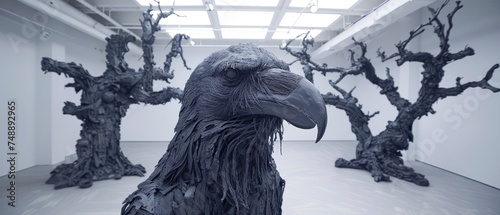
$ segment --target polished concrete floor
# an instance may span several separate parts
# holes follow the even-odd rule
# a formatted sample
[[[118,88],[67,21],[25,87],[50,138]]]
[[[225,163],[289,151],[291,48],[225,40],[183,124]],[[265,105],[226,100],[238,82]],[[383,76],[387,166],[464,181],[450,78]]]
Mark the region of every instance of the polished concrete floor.
[[[334,160],[339,157],[352,158],[355,144],[351,142],[321,142],[317,144],[302,142],[283,142],[281,155],[279,143],[275,147],[275,158],[279,171],[287,183],[282,209],[284,215],[349,215],[353,214],[370,215],[387,215],[396,214],[421,215],[500,215],[500,190],[418,162],[407,164],[428,177],[431,187],[422,187],[394,178],[392,183],[375,183],[368,172],[348,169],[338,169],[333,166]],[[97,182],[87,189],[81,189],[76,187],[54,190],[53,186],[44,184],[54,166],[36,166],[17,173],[16,208],[7,206],[7,178],[1,176],[0,215],[119,215],[121,203],[145,178],[141,177],[125,177],[119,180],[110,180]],[[166,142],[123,142],[122,147],[123,151],[133,163],[139,163],[145,166],[149,174],[166,149]]]

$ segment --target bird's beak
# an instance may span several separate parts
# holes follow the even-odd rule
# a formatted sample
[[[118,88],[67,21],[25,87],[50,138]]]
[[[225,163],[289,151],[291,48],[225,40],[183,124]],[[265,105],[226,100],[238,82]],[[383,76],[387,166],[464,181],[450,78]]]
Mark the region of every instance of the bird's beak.
[[[250,111],[254,114],[265,114],[279,117],[287,121],[298,128],[307,129],[314,128],[317,124],[318,130],[316,141],[317,142],[322,138],[325,132],[327,123],[327,113],[325,104],[321,94],[311,82],[299,75],[279,69],[270,69],[261,74],[264,83],[275,83],[278,79],[277,87],[269,88],[271,92],[264,92],[258,93],[257,98],[259,101],[260,106]],[[287,89],[282,91],[279,89]]]

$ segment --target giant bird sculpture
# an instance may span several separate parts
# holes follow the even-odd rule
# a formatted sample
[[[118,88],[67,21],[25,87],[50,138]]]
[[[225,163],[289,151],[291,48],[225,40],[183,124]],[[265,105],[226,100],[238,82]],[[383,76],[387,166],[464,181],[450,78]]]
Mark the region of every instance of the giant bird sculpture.
[[[318,127],[316,143],[322,138],[326,127],[327,116],[324,101],[317,89],[306,79],[289,71],[288,65],[269,52],[252,44],[239,44],[211,54],[195,69],[185,86],[180,113],[174,136],[167,150],[148,179],[138,185],[138,189],[127,197],[122,208],[122,214],[191,215],[280,215],[285,182],[280,176],[272,156],[273,144],[278,138],[281,142],[283,131],[283,119],[297,127],[307,129]]]

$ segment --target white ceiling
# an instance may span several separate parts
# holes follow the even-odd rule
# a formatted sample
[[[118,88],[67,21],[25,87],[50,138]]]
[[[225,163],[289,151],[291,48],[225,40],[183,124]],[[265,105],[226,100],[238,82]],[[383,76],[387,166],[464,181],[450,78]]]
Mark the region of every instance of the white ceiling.
[[[311,0],[179,0],[175,0],[175,6],[173,0],[160,0],[162,11],[168,11],[173,7],[175,12],[184,17],[178,17],[174,15],[162,20],[161,24],[163,31],[156,33],[157,40],[169,40],[175,33],[184,33],[191,36],[196,45],[226,45],[241,42],[252,42],[261,45],[280,45],[283,39],[295,38],[299,34],[310,31],[315,38],[316,42],[325,42],[331,39],[344,30],[363,15],[371,11],[376,7],[384,2],[384,0],[318,0],[318,9],[316,13],[311,13],[308,6]],[[68,4],[79,10],[113,31],[124,31],[140,36],[141,32],[140,19],[143,12],[149,8],[149,3],[153,4],[153,9],[158,13],[158,8],[155,1],[150,0],[67,0]],[[215,10],[209,11],[205,5],[207,1],[213,4]]]

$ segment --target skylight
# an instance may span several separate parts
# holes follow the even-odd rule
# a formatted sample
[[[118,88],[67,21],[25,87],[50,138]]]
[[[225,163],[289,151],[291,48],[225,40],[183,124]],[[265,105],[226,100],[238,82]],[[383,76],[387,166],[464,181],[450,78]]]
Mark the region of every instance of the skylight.
[[[287,12],[283,17],[279,26],[284,27],[292,26],[297,27],[327,27],[337,19],[337,18],[341,16],[337,14],[331,14],[303,13],[303,14],[291,12]]]
[[[224,26],[224,25],[237,26],[268,26],[271,22],[274,12],[264,12],[242,11],[217,11],[218,16],[220,24]]]
[[[222,28],[221,30],[222,38],[225,39],[265,39],[267,32],[267,28]]]
[[[178,1],[173,0],[160,0],[160,5],[163,6],[173,6],[174,1],[175,1],[175,6],[198,6],[203,5],[203,1],[199,0],[176,0]],[[156,6],[157,4],[158,3],[153,0],[136,0],[136,2],[140,5],[145,6],[149,6],[151,3],[151,5]]]
[[[335,9],[348,9],[352,7],[359,0],[317,0],[318,2],[318,8]],[[309,3],[312,0],[292,0],[289,6],[292,7],[298,7],[303,8],[307,7]]]
[[[271,6],[269,7],[277,6],[279,0],[216,0],[214,1],[217,6],[262,6]]]
[[[308,32],[309,31],[310,32],[309,35],[313,37],[313,38],[319,34],[322,30],[315,29],[311,30],[305,29],[295,29],[281,28],[277,28],[275,32],[272,37],[272,39],[294,39],[301,34],[304,34]],[[299,40],[303,37],[299,37],[298,40]]]
[[[161,25],[181,25],[179,26],[186,25],[209,25],[211,24],[206,11],[175,11],[175,13],[180,15],[183,17],[179,17],[175,15],[171,15],[167,18],[163,18],[160,22]],[[160,12],[158,11],[153,11],[152,13],[154,18],[156,18],[156,15]],[[165,11],[163,12],[167,12],[169,11]]]
[[[164,30],[172,37],[177,34],[186,34],[190,36],[191,38],[196,39],[214,39],[215,37],[213,30],[210,28],[195,28],[191,29],[187,28],[173,28]]]

